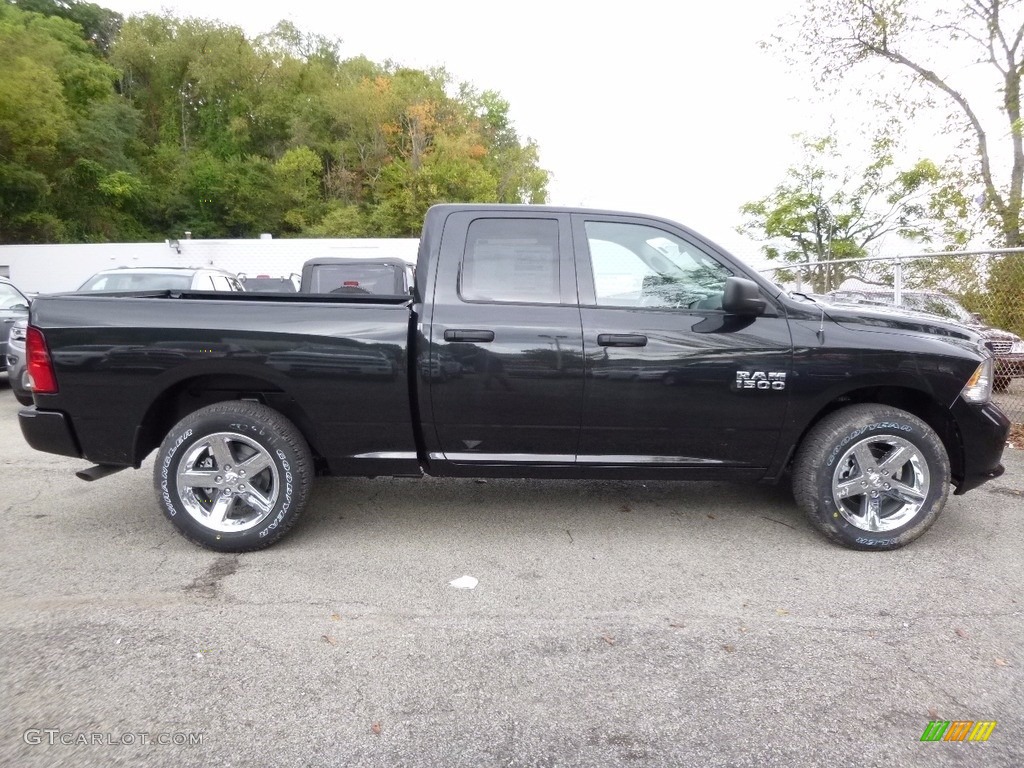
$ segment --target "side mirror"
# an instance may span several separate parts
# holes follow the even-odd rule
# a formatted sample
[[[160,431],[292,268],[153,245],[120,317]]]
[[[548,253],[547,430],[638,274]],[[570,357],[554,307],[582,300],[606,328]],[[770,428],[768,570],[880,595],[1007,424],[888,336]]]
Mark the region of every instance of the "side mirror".
[[[732,276],[726,280],[722,304],[722,309],[728,314],[744,316],[758,316],[764,313],[767,303],[761,295],[760,287],[754,282],[748,279]]]

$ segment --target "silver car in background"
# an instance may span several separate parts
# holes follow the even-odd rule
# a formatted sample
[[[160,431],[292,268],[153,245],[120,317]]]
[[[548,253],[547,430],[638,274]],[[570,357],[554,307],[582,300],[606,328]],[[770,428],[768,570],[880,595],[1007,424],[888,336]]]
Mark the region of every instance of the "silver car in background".
[[[12,355],[8,347],[8,342],[12,327],[22,321],[27,321],[29,305],[29,299],[8,280],[0,277],[0,371],[9,370],[12,364]],[[9,371],[9,375],[13,383],[15,374]],[[21,357],[25,357],[22,351]]]
[[[11,328],[8,341],[6,355],[7,369],[10,386],[18,402],[24,405],[32,405],[33,399],[29,385],[26,361],[26,337],[28,322],[27,317],[16,321]]]
[[[235,274],[215,268],[143,267],[120,267],[97,272],[78,288],[77,292],[101,291],[106,292],[136,292],[169,290],[238,291],[245,290]]]

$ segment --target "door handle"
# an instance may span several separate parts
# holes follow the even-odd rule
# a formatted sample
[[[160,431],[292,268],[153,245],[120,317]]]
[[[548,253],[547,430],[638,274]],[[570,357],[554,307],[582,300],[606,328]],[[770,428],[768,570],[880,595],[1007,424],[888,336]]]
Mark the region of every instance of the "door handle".
[[[648,340],[646,336],[641,334],[599,334],[597,338],[598,345],[608,347],[642,347],[646,346]]]
[[[460,329],[449,329],[444,331],[444,340],[450,342],[476,342],[481,343],[492,342],[495,336],[494,332],[490,330]]]

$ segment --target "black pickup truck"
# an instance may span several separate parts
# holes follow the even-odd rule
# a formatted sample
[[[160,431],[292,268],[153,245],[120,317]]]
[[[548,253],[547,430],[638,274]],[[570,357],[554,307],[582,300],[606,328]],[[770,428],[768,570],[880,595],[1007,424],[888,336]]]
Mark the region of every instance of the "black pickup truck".
[[[790,475],[797,501],[821,533],[847,547],[881,550],[899,547],[921,535],[939,516],[952,484],[962,494],[1004,471],[1000,463],[1009,422],[990,400],[993,364],[978,334],[962,326],[879,308],[833,307],[788,294],[697,234],[669,220],[614,212],[528,206],[439,205],[425,216],[412,294],[264,294],[169,291],[114,296],[60,295],[38,297],[32,304],[27,343],[35,405],[19,412],[23,435],[38,450],[87,459],[97,465],[78,473],[87,480],[140,464],[155,450],[155,492],[166,515],[189,538],[212,549],[244,552],[279,540],[304,511],[314,474],[359,475],[780,481]]]

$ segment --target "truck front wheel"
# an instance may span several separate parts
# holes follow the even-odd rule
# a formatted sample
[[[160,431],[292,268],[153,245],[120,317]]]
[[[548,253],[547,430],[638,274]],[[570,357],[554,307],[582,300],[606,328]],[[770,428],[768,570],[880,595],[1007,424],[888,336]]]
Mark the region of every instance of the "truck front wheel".
[[[205,547],[219,551],[240,552],[261,549],[279,540],[297,520],[307,501],[312,485],[313,464],[309,449],[299,430],[281,414],[259,403],[233,401],[213,404],[190,414],[171,429],[158,451],[155,469],[155,486],[164,513],[185,537]]]
[[[889,406],[863,404],[849,406],[826,416],[809,432],[798,450],[793,470],[793,487],[796,500],[814,526],[831,540],[850,548],[866,550],[890,550],[904,546],[923,534],[937,519],[948,497],[950,474],[949,460],[940,438],[926,423],[909,413]]]

